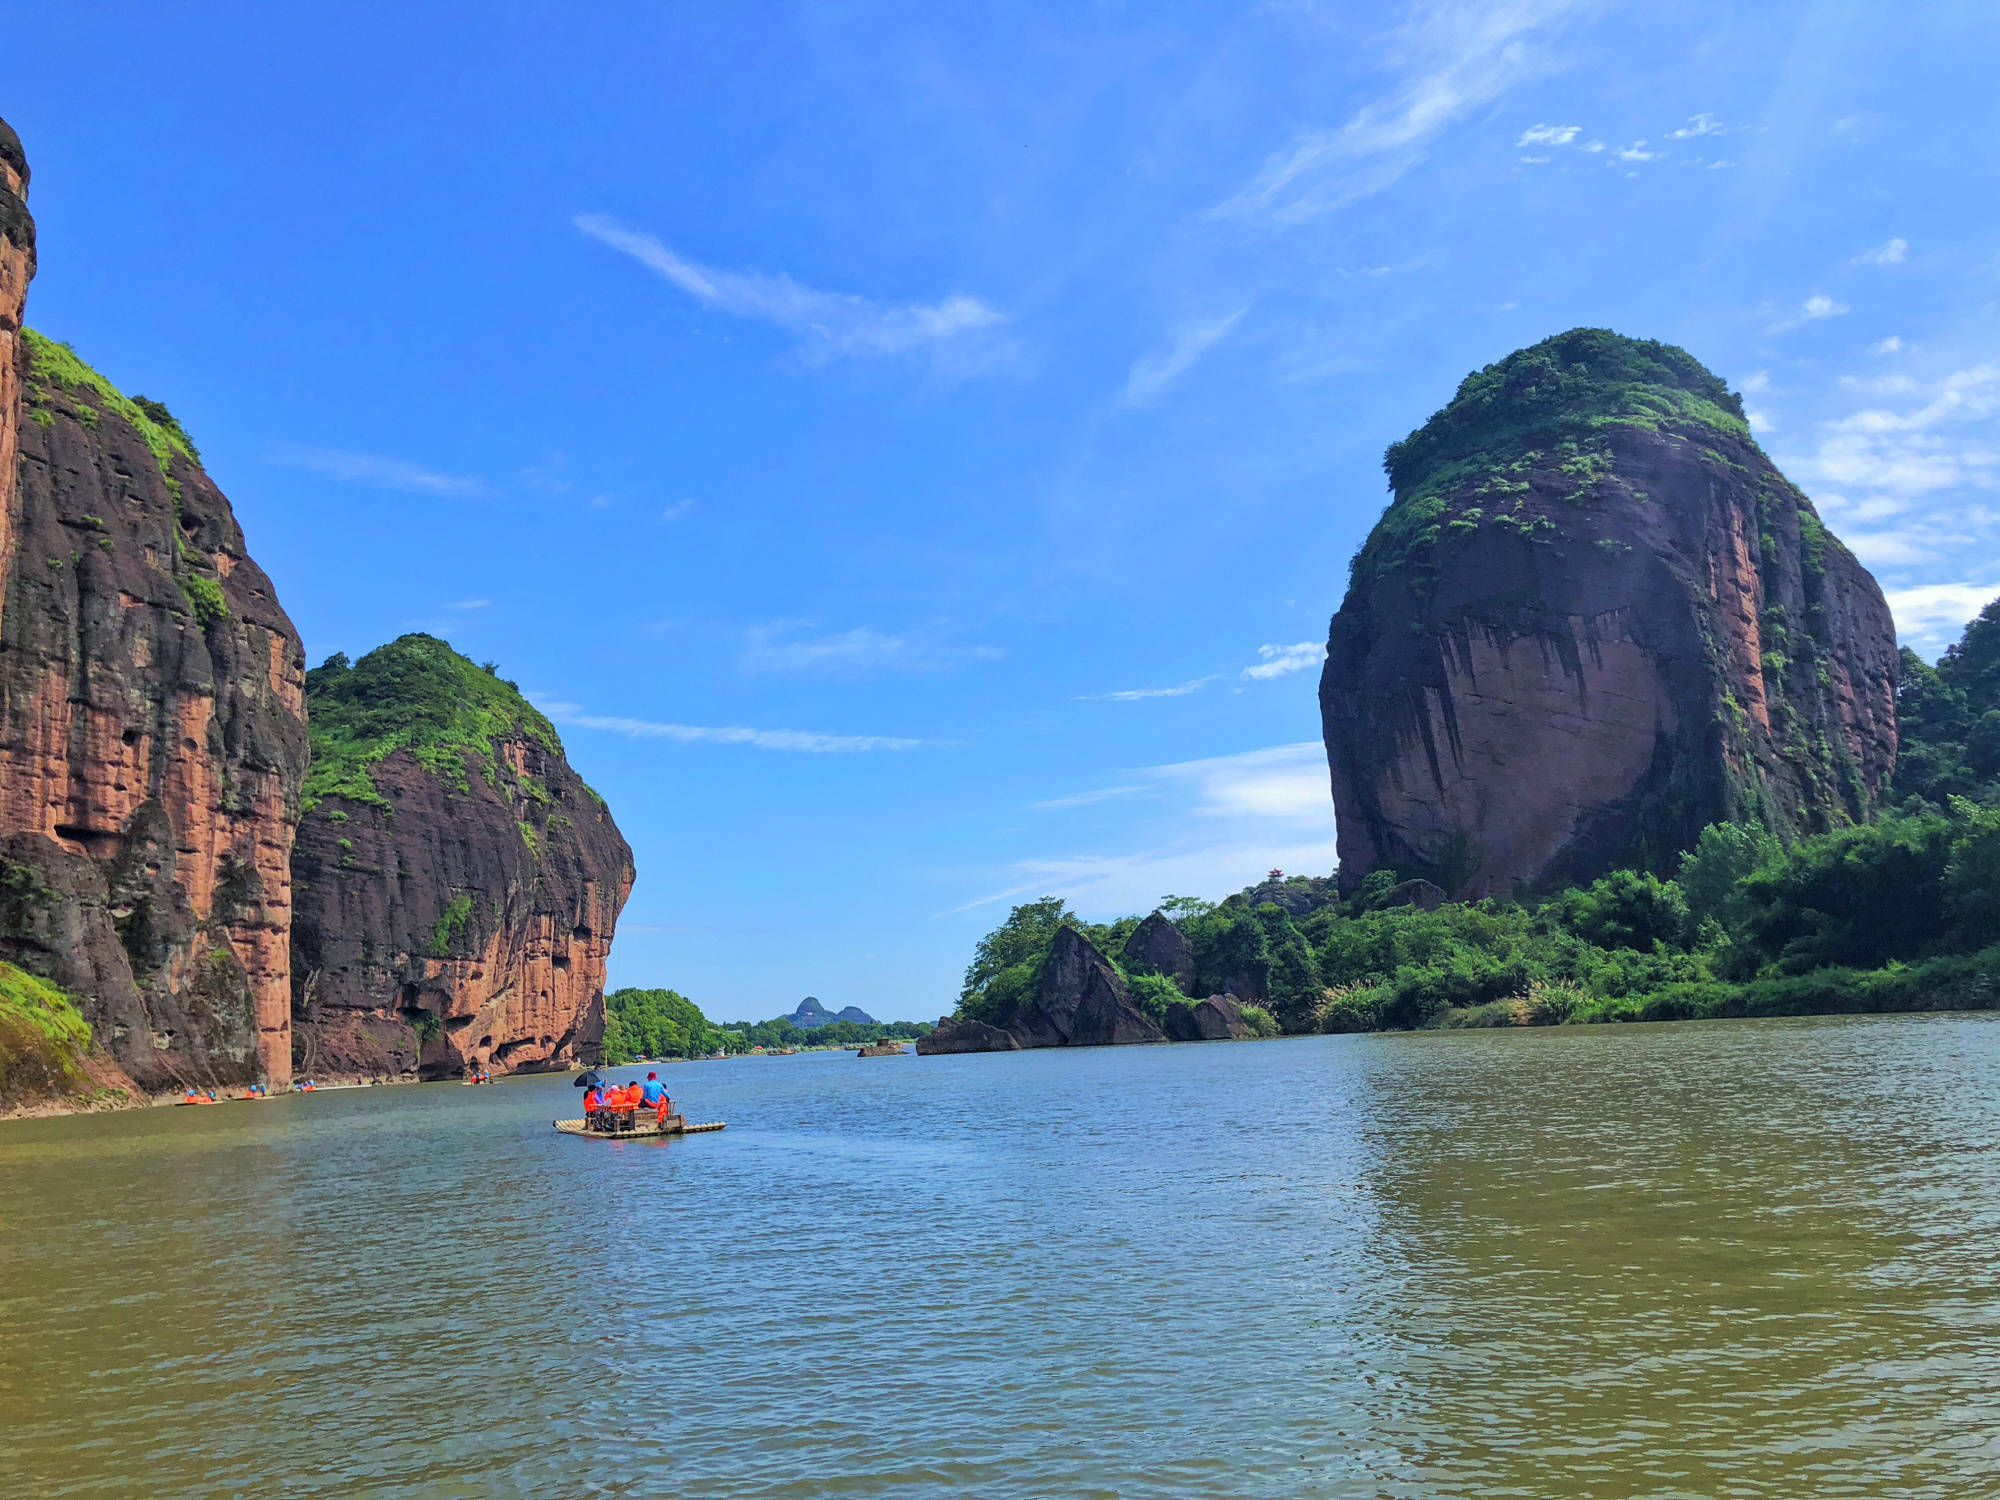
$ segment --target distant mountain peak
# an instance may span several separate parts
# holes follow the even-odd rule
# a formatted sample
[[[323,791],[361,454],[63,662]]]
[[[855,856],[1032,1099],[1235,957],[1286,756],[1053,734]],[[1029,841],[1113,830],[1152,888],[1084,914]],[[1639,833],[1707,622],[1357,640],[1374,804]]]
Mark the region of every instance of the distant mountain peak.
[[[829,1011],[816,997],[808,996],[803,999],[793,1013],[784,1018],[796,1027],[807,1029],[827,1025],[839,1020],[868,1025],[878,1024],[867,1013],[854,1006],[847,1006],[837,1013]]]

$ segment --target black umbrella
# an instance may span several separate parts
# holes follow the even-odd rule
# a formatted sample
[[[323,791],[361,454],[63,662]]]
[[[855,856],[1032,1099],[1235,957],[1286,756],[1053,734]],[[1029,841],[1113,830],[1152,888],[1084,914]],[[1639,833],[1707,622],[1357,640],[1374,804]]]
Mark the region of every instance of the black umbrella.
[[[573,1086],[580,1087],[591,1087],[600,1086],[604,1081],[598,1072],[593,1069],[585,1072],[573,1080]]]

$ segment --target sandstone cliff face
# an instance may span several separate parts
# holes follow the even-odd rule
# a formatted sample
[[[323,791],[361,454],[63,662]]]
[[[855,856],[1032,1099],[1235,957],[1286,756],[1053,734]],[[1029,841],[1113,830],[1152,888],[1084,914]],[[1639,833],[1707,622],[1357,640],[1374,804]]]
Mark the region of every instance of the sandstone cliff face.
[[[604,976],[615,923],[634,879],[631,852],[606,809],[569,766],[553,729],[513,688],[429,636],[413,635],[384,646],[351,667],[339,657],[309,674],[315,757],[294,859],[293,1019],[297,1066],[301,1073],[448,1076],[475,1064],[497,1072],[532,1070],[595,1058],[602,1037]]]
[[[17,428],[21,410],[18,348],[27,291],[36,268],[35,225],[26,203],[30,173],[19,137],[4,121],[0,121],[0,602],[4,600],[13,552],[13,522],[18,454]]]
[[[1002,1028],[964,1017],[943,1017],[934,1031],[916,1044],[919,1055],[1063,1046],[1124,1045],[1167,1041],[1166,1033],[1135,1005],[1122,977],[1097,948],[1073,928],[1060,928],[1041,971],[1035,998],[1016,1012]]]
[[[1320,698],[1336,808],[1342,881],[1388,867],[1467,898],[1589,879],[1619,864],[1670,871],[1707,823],[1733,818],[1803,832],[1867,815],[1895,766],[1894,629],[1879,587],[1750,438],[1737,397],[1682,350],[1576,329],[1469,377],[1452,404],[1388,455],[1395,500],[1355,560],[1349,591],[1332,624]]]
[[[290,858],[293,817],[306,765],[302,646],[264,574],[248,556],[233,512],[164,408],[134,405],[62,347],[27,333],[16,340],[11,371],[21,397],[8,517],[7,583],[0,618],[0,953],[72,994],[101,1046],[141,1087],[288,1079]]]

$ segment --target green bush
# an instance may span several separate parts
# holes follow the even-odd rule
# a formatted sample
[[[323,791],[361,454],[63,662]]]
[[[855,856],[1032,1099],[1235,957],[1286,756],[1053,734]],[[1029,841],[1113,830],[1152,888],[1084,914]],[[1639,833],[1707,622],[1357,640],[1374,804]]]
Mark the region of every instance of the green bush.
[[[1171,979],[1155,974],[1135,973],[1127,976],[1128,988],[1136,1006],[1157,1024],[1164,1025],[1169,1007],[1177,1003],[1187,1003],[1188,998]]]

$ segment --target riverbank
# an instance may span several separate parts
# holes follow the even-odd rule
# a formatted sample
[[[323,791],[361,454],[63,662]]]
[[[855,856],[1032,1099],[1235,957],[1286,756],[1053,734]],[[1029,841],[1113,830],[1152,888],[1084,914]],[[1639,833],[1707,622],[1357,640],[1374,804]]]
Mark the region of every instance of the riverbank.
[[[177,1106],[186,1101],[183,1090],[151,1092],[140,1089],[101,1053],[87,1053],[78,1061],[93,1079],[88,1088],[72,1093],[0,1105],[0,1121],[41,1119]],[[386,1077],[340,1076],[316,1077],[312,1091],[288,1087],[266,1097],[285,1098],[298,1093],[330,1093],[348,1090],[404,1086],[430,1082],[457,1083],[455,1079],[424,1080],[409,1074]],[[216,1104],[242,1102],[252,1097],[242,1085],[216,1089]]]
[[[1331,1033],[1595,1024],[1720,1019],[1764,1019],[1811,1016],[1946,1013],[2000,1009],[2000,944],[1973,952],[1867,970],[1832,966],[1803,973],[1733,982],[1710,978],[1681,981],[1623,994],[1598,994],[1579,984],[1560,980],[1532,982],[1521,992],[1471,1006],[1444,1004],[1419,981],[1352,987],[1330,997],[1322,1029]]]

